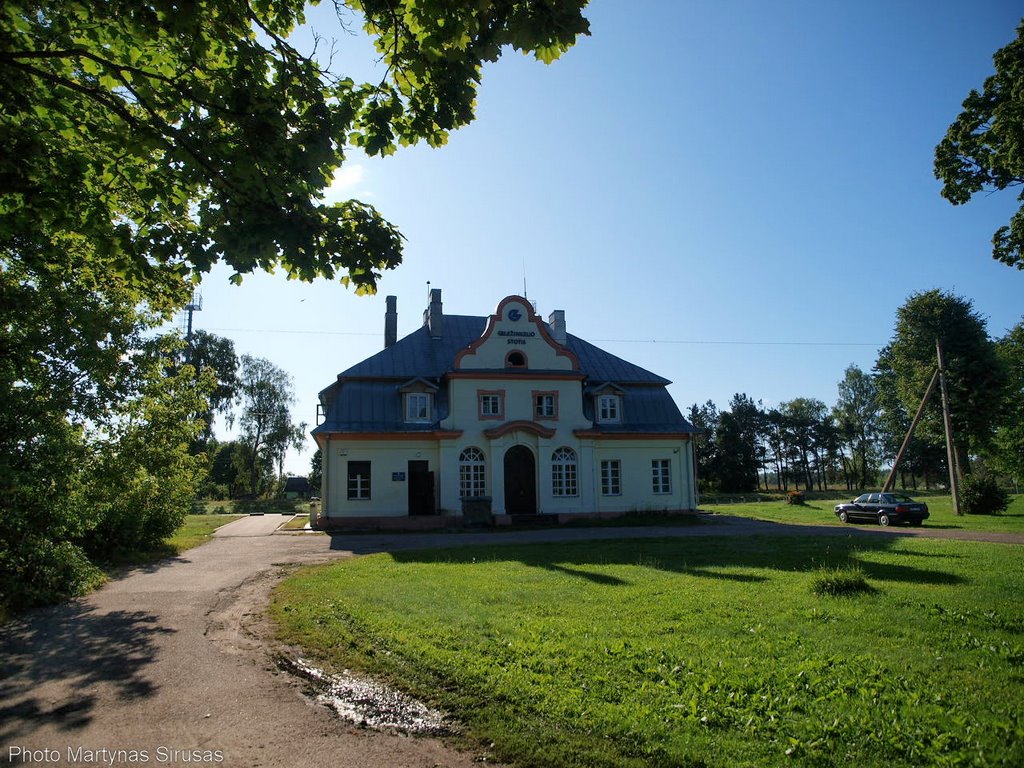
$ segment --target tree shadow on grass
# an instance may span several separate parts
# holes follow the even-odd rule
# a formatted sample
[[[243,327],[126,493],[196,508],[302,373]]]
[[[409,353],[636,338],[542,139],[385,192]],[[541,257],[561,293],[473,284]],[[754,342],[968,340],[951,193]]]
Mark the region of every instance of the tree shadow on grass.
[[[605,573],[607,566],[637,566],[703,578],[749,583],[766,581],[765,570],[812,572],[824,567],[844,566],[856,562],[868,577],[881,581],[923,585],[952,585],[966,583],[965,578],[941,569],[923,568],[903,562],[878,563],[862,557],[865,553],[880,552],[910,559],[919,555],[894,546],[902,539],[891,536],[854,537],[774,536],[755,535],[749,536],[654,538],[635,538],[530,544],[502,544],[448,548],[439,550],[391,551],[391,555],[397,563],[466,563],[508,560],[609,586],[627,586],[630,582],[619,576]]]
[[[98,613],[86,603],[76,601],[49,608],[37,610],[0,628],[0,744],[11,744],[47,724],[63,731],[73,732],[91,723],[96,700],[92,692],[97,685],[113,686],[119,698],[127,701],[152,696],[158,688],[143,672],[156,656],[156,636],[175,631],[159,625],[156,615],[140,611],[117,611]]]

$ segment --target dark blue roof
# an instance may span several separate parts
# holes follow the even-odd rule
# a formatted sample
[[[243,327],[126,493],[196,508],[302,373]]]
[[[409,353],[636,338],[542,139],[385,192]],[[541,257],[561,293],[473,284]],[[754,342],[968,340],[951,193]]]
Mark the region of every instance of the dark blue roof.
[[[451,370],[456,354],[480,338],[486,328],[487,317],[445,315],[444,320],[444,336],[438,339],[432,339],[425,325],[382,351],[340,373],[339,379],[362,378],[380,378],[407,379],[418,377],[439,379]],[[613,355],[578,337],[568,334],[565,346],[579,359],[581,372],[591,381],[612,381],[620,384],[635,383],[652,383],[667,385],[669,381],[640,367]]]
[[[392,345],[341,373],[338,379],[363,378],[385,378],[406,380],[417,377],[438,379],[450,371],[456,354],[482,336],[488,318],[477,317],[444,315],[444,337],[433,339],[425,325]]]
[[[452,370],[456,355],[481,337],[489,318],[445,314],[442,338],[432,338],[426,325],[338,375],[338,380],[319,394],[328,418],[314,432],[419,432],[435,430],[448,413],[447,388],[442,386],[435,395],[435,422],[427,424],[405,423],[399,386],[415,377],[439,382]],[[603,432],[630,432],[665,433],[696,432],[695,428],[683,417],[667,389],[668,380],[607,352],[592,344],[570,334],[564,346],[575,355],[588,387],[609,382],[626,390],[622,424],[600,426]],[[593,398],[585,397],[585,415],[593,420]]]

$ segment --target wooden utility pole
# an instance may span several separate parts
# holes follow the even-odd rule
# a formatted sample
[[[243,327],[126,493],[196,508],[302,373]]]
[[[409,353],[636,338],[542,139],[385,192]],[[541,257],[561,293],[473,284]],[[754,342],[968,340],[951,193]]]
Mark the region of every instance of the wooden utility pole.
[[[926,405],[933,393],[939,378],[939,369],[936,367],[925,394],[921,401],[900,448],[895,458],[893,466],[881,491],[886,493],[891,491],[900,464],[908,447],[918,423],[923,415]]]
[[[940,342],[936,338],[937,366],[895,459],[891,470],[882,488],[882,493],[891,491],[897,472],[917,425],[923,414],[924,410],[938,383],[940,388],[949,474],[949,480],[954,514],[962,515],[959,498],[959,484],[960,470],[953,440],[952,425],[945,374],[944,361]]]
[[[949,472],[949,479],[953,510],[955,514],[962,515],[959,500],[959,469],[957,453],[953,439],[952,425],[942,348],[940,341],[936,338],[936,348],[938,363],[938,371],[940,386],[947,453],[947,460]]]

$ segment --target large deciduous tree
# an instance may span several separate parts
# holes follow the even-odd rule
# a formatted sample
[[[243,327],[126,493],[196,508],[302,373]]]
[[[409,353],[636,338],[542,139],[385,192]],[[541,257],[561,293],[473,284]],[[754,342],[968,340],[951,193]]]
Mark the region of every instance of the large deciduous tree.
[[[975,194],[987,190],[1002,190],[1024,184],[1024,20],[1017,27],[1017,38],[994,54],[995,74],[986,79],[982,91],[972,90],[963,103],[963,111],[950,126],[945,136],[936,148],[934,166],[935,176],[943,182],[942,195],[954,205],[966,204]],[[1024,270],[1024,205],[1011,218],[1008,225],[1000,227],[993,236],[993,257],[1006,264]],[[1017,198],[1024,203],[1024,190]]]
[[[208,409],[204,416],[205,426],[200,440],[203,445],[213,437],[213,423],[217,414],[225,416],[230,425],[232,414],[232,405],[237,393],[239,363],[233,341],[199,329],[194,333],[188,353],[187,360],[197,371],[210,370],[215,378],[216,385],[210,396]]]
[[[992,449],[993,464],[996,469],[1014,480],[1018,486],[1024,479],[1024,318],[996,343],[996,350],[1007,376],[1002,419],[996,431]]]
[[[281,462],[288,448],[301,443],[304,433],[304,425],[293,424],[290,411],[295,399],[291,375],[267,360],[243,354],[239,382],[239,393],[242,409],[239,423],[242,442],[245,446],[251,493],[258,494],[263,491],[262,468]]]
[[[550,62],[589,30],[581,11],[586,0],[515,0],[495,2],[420,3],[409,0],[353,0],[335,3],[341,13],[360,12],[387,68],[382,82],[357,83],[291,42],[290,34],[304,21],[305,0],[195,0],[184,7],[175,0],[7,0],[0,17],[0,240],[25,260],[37,256],[27,245],[42,238],[75,237],[92,245],[116,278],[146,288],[157,272],[205,272],[217,261],[227,262],[238,275],[279,266],[293,279],[337,278],[361,291],[373,291],[380,271],[401,262],[401,235],[373,207],[355,200],[329,204],[321,196],[353,146],[376,156],[422,140],[434,146],[471,121],[483,62],[496,60],[507,45]]]
[[[838,384],[838,398],[833,410],[833,415],[839,435],[849,455],[843,457],[848,491],[857,488],[866,489],[872,484],[880,468],[881,450],[881,410],[875,379],[855,365],[849,365],[845,371],[843,380]]]
[[[147,431],[153,441],[132,468],[117,445],[134,446],[147,429],[120,431],[122,426],[164,418],[163,399],[178,386],[154,390],[153,367],[139,363],[142,338],[184,306],[198,277],[220,261],[233,269],[236,283],[248,272],[278,268],[295,279],[335,278],[363,293],[374,291],[380,272],[401,263],[403,237],[373,207],[356,200],[327,204],[323,194],[353,147],[377,156],[418,141],[440,146],[449,132],[470,122],[483,64],[510,46],[549,62],[589,31],[580,0],[496,0],[423,3],[410,0],[335,1],[340,14],[361,13],[387,70],[381,82],[357,83],[312,51],[300,51],[290,35],[304,20],[305,0],[105,0],[6,0],[0,8],[0,403],[0,584],[25,588],[18,605],[77,591],[91,578],[82,545],[97,524],[97,506],[88,500],[101,481],[128,482],[131,503],[152,498],[154,464],[178,459],[180,433],[170,428]],[[192,396],[179,398],[178,422],[188,431],[197,423]],[[191,484],[193,474],[176,465],[166,476]],[[180,375],[167,359],[164,371]]]
[[[876,367],[879,374],[877,382],[883,402],[897,401],[905,413],[914,414],[925,392],[936,365],[936,340],[942,344],[957,460],[963,472],[969,471],[969,455],[987,447],[1000,420],[1005,380],[1004,368],[987,333],[985,320],[975,312],[971,301],[939,290],[915,293],[898,309],[894,338],[880,352]],[[944,440],[940,397],[933,396],[915,433],[927,444],[940,447]]]
[[[698,431],[694,439],[696,458],[696,469],[699,486],[704,490],[710,490],[719,486],[718,459],[716,436],[719,428],[720,420],[720,413],[714,401],[708,400],[702,405],[693,404],[689,409],[688,416],[690,421]]]

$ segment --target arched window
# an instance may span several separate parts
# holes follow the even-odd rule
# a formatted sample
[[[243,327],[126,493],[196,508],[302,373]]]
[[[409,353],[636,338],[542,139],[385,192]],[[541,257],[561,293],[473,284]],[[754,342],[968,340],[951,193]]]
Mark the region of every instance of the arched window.
[[[511,352],[506,356],[506,360],[505,362],[506,368],[527,368],[527,360],[525,354],[517,350]]]
[[[486,491],[485,480],[485,458],[483,452],[478,447],[468,447],[461,452],[459,459],[460,498],[484,496]]]
[[[567,447],[560,447],[554,451],[551,458],[552,466],[552,496],[578,496],[577,470],[578,464],[575,451]]]

